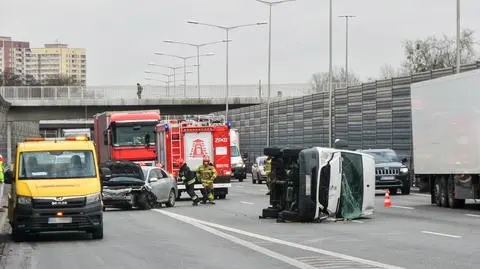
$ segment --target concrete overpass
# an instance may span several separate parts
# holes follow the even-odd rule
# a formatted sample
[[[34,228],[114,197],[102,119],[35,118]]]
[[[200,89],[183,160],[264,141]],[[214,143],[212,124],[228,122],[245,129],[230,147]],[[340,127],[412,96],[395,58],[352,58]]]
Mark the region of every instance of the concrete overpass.
[[[0,94],[11,104],[8,114],[8,121],[17,121],[28,120],[33,121],[44,120],[88,118],[99,112],[119,110],[159,109],[161,113],[171,115],[196,114],[204,114],[224,110],[226,101],[224,87],[212,85],[203,87],[199,98],[197,89],[190,87],[186,90],[182,89],[174,90],[156,86],[146,85],[142,94],[142,99],[137,99],[135,86],[63,87],[0,87]],[[228,101],[230,109],[239,108],[259,104],[265,102],[266,92],[257,85],[231,85]],[[272,85],[272,95],[275,100],[303,95],[311,92],[309,84],[286,84],[284,85]]]

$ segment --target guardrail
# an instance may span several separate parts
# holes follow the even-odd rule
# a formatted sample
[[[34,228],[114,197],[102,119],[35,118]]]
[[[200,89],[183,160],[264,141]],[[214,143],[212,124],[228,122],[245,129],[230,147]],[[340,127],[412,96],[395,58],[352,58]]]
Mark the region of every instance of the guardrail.
[[[21,100],[42,100],[81,99],[101,100],[104,99],[137,99],[137,89],[135,84],[131,86],[17,86],[0,87],[0,93],[3,98],[8,101]],[[198,89],[194,86],[187,86],[186,92],[182,86],[174,88],[168,88],[150,85],[143,85],[142,99],[187,99],[198,98]],[[302,96],[314,93],[311,84],[276,84],[271,86],[271,96],[274,98],[285,98]],[[266,85],[258,86],[260,85],[231,85],[229,91],[229,98],[242,97],[267,98],[267,89]],[[201,87],[200,95],[201,99],[210,98],[223,98],[225,95],[225,85],[206,85]],[[334,85],[335,89],[342,85]]]

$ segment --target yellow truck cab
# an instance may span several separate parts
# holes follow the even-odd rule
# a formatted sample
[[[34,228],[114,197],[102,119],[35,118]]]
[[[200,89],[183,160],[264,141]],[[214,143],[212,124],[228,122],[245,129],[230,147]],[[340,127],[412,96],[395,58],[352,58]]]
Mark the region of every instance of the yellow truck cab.
[[[12,230],[12,236],[15,241],[19,241],[26,235],[32,233],[59,231],[83,231],[92,233],[94,239],[103,239],[103,223],[101,191],[101,184],[95,148],[93,143],[85,136],[52,139],[32,138],[17,144],[17,149],[14,172],[9,180],[13,183],[8,199],[8,217]]]

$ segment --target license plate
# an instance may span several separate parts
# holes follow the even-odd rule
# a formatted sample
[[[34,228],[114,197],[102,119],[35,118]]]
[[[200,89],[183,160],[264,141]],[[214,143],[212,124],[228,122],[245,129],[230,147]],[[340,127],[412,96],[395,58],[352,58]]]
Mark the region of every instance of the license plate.
[[[52,218],[48,218],[48,224],[59,224],[72,223],[72,218],[70,217],[54,217]]]
[[[396,178],[393,176],[385,176],[381,177],[381,180],[393,180]]]

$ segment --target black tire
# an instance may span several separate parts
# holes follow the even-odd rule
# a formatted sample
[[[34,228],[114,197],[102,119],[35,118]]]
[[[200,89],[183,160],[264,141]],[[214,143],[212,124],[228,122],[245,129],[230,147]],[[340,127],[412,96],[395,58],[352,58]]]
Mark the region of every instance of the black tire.
[[[449,207],[448,200],[447,180],[444,176],[443,176],[441,177],[440,178],[440,205],[443,207]]]
[[[103,225],[101,225],[101,226],[97,228],[92,231],[92,237],[93,239],[98,240],[103,239]]]
[[[168,201],[165,203],[167,207],[174,207],[175,205],[176,198],[175,191],[172,189],[169,194]]]
[[[18,229],[13,228],[12,231],[11,236],[13,241],[16,242],[23,242],[25,240],[26,236],[26,234],[17,230]]]
[[[452,208],[464,208],[465,206],[465,199],[455,199],[455,188],[454,181],[452,177],[451,176],[448,180],[448,187],[447,185],[448,193],[448,203],[451,209]]]
[[[299,156],[300,151],[304,150],[302,149],[284,149],[283,152],[283,156],[286,157],[291,157],[295,158]]]
[[[239,182],[243,182],[244,180],[244,178],[239,178],[239,180],[238,178]]]
[[[220,199],[225,199],[226,198],[226,194],[219,194],[218,197]]]
[[[138,197],[137,199],[137,203],[140,209],[143,210],[147,210],[151,209],[151,206],[149,202],[146,194],[145,193],[141,193]]]
[[[126,204],[122,206],[121,209],[124,210],[132,210],[133,206],[130,204]]]
[[[180,191],[178,191],[176,199],[179,200],[181,199],[181,196],[182,192]]]
[[[438,177],[435,178],[434,190],[435,202],[437,206],[441,207],[441,179]]]
[[[279,148],[264,148],[264,154],[268,156],[276,157],[280,157],[282,154],[282,150]]]
[[[403,186],[402,186],[401,190],[401,194],[404,195],[409,195],[411,190],[410,182],[409,181]]]

